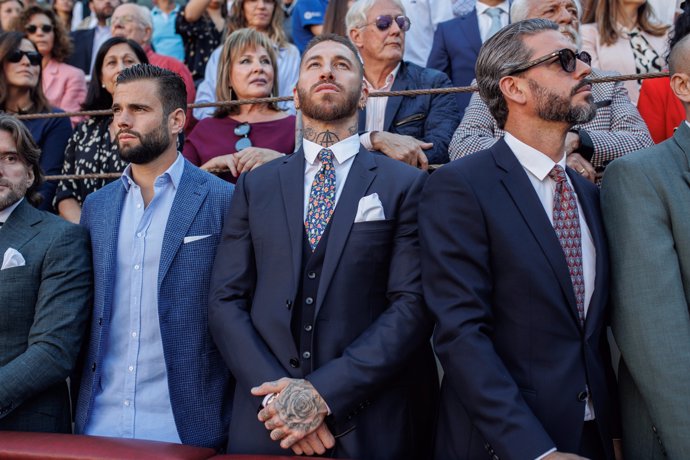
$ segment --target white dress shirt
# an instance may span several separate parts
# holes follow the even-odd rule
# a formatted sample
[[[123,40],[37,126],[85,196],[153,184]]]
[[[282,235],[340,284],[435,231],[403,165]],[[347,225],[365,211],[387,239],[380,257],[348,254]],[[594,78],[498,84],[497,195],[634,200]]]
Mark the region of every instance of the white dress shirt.
[[[486,41],[489,37],[487,35],[491,28],[492,18],[486,13],[486,9],[493,8],[479,1],[476,4],[476,12],[478,20],[479,29],[482,42]],[[510,10],[509,2],[506,0],[495,7],[501,9],[501,16],[500,18],[502,27],[508,26],[509,20],[509,8]]]
[[[336,185],[335,206],[337,204],[355,157],[359,151],[360,145],[359,135],[353,135],[333,145],[328,148],[334,153],[334,165],[336,177]],[[303,220],[306,220],[312,183],[322,164],[318,154],[324,147],[308,140],[304,138],[303,145],[305,160],[304,189],[304,207]]]
[[[11,214],[18,205],[22,202],[24,198],[21,198],[20,200],[8,207],[0,211],[0,223],[5,223],[10,216]]]
[[[366,117],[365,132],[360,137],[360,141],[364,147],[369,150],[373,150],[370,138],[371,131],[384,131],[385,113],[388,97],[372,97],[367,99],[366,110]],[[364,82],[366,87],[370,93],[376,91],[390,91],[400,68],[400,62],[391,72],[387,77],[384,85],[380,88],[376,88],[364,77]]]

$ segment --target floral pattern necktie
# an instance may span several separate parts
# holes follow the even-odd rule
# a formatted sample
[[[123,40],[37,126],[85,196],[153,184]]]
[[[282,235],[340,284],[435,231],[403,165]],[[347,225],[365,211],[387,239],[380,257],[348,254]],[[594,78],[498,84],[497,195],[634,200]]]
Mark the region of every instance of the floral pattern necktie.
[[[318,153],[321,163],[321,167],[314,178],[312,184],[310,193],[307,217],[305,221],[305,226],[310,246],[313,252],[319,242],[334,211],[335,206],[336,176],[333,161],[333,152],[329,149],[323,149]]]

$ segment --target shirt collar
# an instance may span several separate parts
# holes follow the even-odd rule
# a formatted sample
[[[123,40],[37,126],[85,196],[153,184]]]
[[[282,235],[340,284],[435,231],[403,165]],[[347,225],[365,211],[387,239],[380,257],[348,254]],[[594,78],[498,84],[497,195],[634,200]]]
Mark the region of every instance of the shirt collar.
[[[360,143],[358,134],[356,134],[336,143],[329,148],[333,153],[338,164],[342,164],[358,153]],[[303,147],[305,159],[309,164],[314,165],[317,160],[318,154],[324,147],[306,139],[303,139]]]
[[[476,8],[477,16],[479,16],[484,13],[487,9],[491,8],[493,8],[485,4],[480,1],[476,1]],[[509,1],[505,1],[494,7],[496,8],[500,8],[502,12],[507,14],[509,10]]]
[[[4,223],[5,222],[6,222],[16,207],[18,207],[20,203],[25,199],[21,197],[21,199],[12,205],[0,211],[0,222]]]
[[[184,168],[184,157],[178,153],[176,160],[165,172],[158,176],[154,182],[157,185],[164,181],[170,181],[173,185],[174,189],[176,190],[181,179]],[[129,192],[131,186],[134,182],[131,173],[131,164],[128,164],[123,173],[121,179],[127,192]]]
[[[525,169],[542,182],[557,163],[565,170],[566,164],[566,157],[565,153],[558,163],[555,162],[545,154],[524,143],[513,136],[509,133],[506,133],[504,139],[506,143],[511,149],[520,163]]]
[[[401,60],[386,78],[386,81],[383,87],[379,88],[376,88],[364,77],[365,84],[370,91],[380,90],[384,88],[391,87],[397,75],[401,66]]]

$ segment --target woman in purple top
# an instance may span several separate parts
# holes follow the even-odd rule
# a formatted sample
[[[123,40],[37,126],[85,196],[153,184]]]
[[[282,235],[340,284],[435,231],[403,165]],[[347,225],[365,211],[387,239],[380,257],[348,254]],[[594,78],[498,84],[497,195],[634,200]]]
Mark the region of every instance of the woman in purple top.
[[[204,169],[229,169],[231,173],[221,177],[234,182],[239,175],[274,159],[293,152],[295,145],[295,117],[280,110],[275,103],[219,107],[212,117],[201,120],[186,139],[183,154],[190,162]],[[276,58],[273,46],[267,36],[253,29],[239,29],[231,34],[225,43],[221,57],[217,93],[217,101],[269,97],[278,93],[276,73]]]

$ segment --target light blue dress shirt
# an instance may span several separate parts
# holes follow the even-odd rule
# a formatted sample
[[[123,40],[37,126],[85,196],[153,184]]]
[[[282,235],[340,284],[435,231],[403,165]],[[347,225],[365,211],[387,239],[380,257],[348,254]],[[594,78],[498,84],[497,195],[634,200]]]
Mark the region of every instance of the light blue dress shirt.
[[[94,402],[92,414],[85,429],[85,434],[129,438],[145,439],[181,443],[172,410],[158,315],[158,272],[165,229],[184,167],[184,159],[179,153],[176,161],[154,181],[154,197],[146,207],[139,187],[131,178],[131,165],[126,168],[122,178],[126,193],[122,209],[118,235],[116,268],[111,323],[105,346],[102,375]]]
[[[184,63],[184,48],[181,36],[176,33],[175,25],[176,17],[181,7],[178,5],[168,14],[164,13],[159,7],[153,7],[151,11],[153,24],[152,39],[152,44],[156,53],[166,55],[177,59]]]

